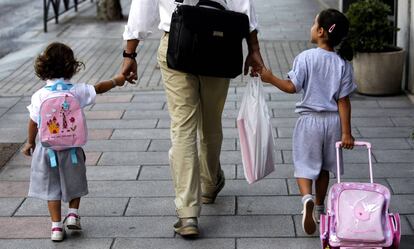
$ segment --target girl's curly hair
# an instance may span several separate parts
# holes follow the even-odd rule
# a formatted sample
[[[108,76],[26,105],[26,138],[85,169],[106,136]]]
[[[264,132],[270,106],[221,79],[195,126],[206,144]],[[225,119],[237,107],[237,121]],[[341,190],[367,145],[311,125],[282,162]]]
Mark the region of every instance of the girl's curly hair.
[[[62,78],[67,79],[71,79],[73,75],[80,71],[81,67],[85,68],[84,63],[76,60],[73,53],[72,49],[68,46],[62,43],[55,42],[48,45],[44,52],[37,57],[35,61],[34,67],[36,75],[42,80]]]

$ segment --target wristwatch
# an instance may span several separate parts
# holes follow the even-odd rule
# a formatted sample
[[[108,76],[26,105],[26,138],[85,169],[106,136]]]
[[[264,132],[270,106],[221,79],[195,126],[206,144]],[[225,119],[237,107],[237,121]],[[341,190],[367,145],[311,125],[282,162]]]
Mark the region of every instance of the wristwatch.
[[[137,55],[137,53],[135,52],[131,53],[127,53],[124,49],[123,54],[123,56],[124,58],[128,58],[135,59]]]

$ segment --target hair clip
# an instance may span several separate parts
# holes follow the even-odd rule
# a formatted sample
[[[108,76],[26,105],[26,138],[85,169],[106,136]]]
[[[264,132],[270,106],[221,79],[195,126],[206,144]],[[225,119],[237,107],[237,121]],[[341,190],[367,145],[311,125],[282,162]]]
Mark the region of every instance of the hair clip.
[[[329,28],[328,32],[331,33],[332,33],[334,29],[336,26],[336,24],[334,24]]]

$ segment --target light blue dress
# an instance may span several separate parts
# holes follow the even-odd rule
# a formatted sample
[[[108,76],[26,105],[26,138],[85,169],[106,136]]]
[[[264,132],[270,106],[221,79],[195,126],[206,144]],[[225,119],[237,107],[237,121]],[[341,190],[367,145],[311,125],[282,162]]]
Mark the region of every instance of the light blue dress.
[[[300,114],[295,126],[293,136],[293,159],[295,171],[294,176],[297,178],[317,179],[321,170],[323,169],[336,174],[336,159],[335,142],[341,140],[341,125],[338,110],[337,101],[341,98],[348,96],[356,89],[356,85],[354,81],[352,65],[340,57],[336,52],[332,52],[319,48],[305,50],[295,58],[292,70],[288,74],[288,76],[295,86],[298,93],[302,93],[302,98],[296,105],[296,112]],[[341,174],[343,171],[343,166],[341,166]]]

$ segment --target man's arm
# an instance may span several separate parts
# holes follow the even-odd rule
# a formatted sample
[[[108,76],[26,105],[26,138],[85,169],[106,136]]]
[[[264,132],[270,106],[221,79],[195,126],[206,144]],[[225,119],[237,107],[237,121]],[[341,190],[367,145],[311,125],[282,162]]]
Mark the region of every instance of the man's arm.
[[[264,64],[263,61],[260,51],[259,40],[258,42],[257,34],[257,30],[253,30],[249,35],[247,39],[248,51],[248,55],[247,55],[244,67],[244,75],[247,75],[249,69],[251,66],[251,71],[250,75],[253,76],[258,76],[258,75],[261,71]]]

